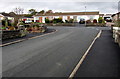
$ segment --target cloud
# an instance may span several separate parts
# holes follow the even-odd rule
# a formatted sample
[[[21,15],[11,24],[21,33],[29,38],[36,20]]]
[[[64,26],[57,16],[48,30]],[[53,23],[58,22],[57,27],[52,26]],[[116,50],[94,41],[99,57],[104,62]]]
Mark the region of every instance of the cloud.
[[[25,13],[27,13],[29,9],[30,9],[32,8],[38,10],[36,11],[44,10],[48,10],[50,9],[54,11],[55,12],[59,11],[60,12],[78,12],[85,11],[85,6],[86,4],[87,8],[86,10],[89,11],[100,11],[100,13],[117,13],[118,9],[118,3],[116,2],[4,2],[0,3],[0,8],[1,12],[9,12],[13,10],[13,8],[18,7],[24,8]]]
[[[60,1],[56,0],[8,0],[10,1],[6,0],[0,0],[3,2],[86,2],[84,1],[89,2],[118,2],[120,0],[58,0]]]

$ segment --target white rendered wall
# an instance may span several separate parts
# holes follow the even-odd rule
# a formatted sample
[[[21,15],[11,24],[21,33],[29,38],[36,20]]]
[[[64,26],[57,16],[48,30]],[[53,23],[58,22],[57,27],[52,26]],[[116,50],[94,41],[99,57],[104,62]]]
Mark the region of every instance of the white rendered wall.
[[[73,16],[70,16],[70,19],[73,19]]]
[[[53,18],[59,18],[59,16],[53,16]]]
[[[79,15],[81,16],[77,16],[77,22],[81,21],[79,20],[81,19],[90,20],[91,19],[92,20],[97,19],[98,21],[99,15]]]
[[[70,16],[70,18],[76,20],[78,23],[80,20],[81,19],[85,19],[86,20],[93,19],[97,19],[98,21],[99,15],[73,15],[75,16]],[[55,18],[59,18],[61,16],[34,16],[34,22],[36,22],[36,20],[39,20],[39,17],[43,17],[42,21],[43,21],[44,24],[45,22],[45,17],[47,17],[51,20]],[[67,16],[62,16],[63,21],[65,22],[66,19],[67,21]]]
[[[39,20],[39,16],[34,16],[34,22],[36,22],[36,20]]]
[[[63,19],[64,23],[66,19],[67,21],[67,16],[63,16]]]
[[[49,20],[53,20],[53,16],[49,16],[49,18],[48,16]]]
[[[42,23],[45,23],[45,17],[42,17]]]

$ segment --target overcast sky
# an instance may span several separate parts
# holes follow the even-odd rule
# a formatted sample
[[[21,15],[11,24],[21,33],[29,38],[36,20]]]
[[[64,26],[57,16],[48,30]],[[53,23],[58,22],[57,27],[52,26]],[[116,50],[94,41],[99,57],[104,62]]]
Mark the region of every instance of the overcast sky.
[[[9,12],[13,11],[14,8],[19,7],[24,8],[24,13],[28,13],[28,10],[32,8],[37,10],[38,11],[43,10],[47,10],[45,11],[49,10],[49,9],[54,11],[55,12],[81,12],[85,11],[85,4],[86,6],[86,11],[100,11],[100,13],[117,13],[118,11],[118,1],[120,0],[108,0],[110,1],[106,0],[108,1],[102,0],[58,0],[60,1],[56,0],[47,0],[49,1],[45,0],[16,0],[18,1],[14,0],[9,0],[9,2],[6,0],[0,0],[1,1],[0,6],[0,12]]]

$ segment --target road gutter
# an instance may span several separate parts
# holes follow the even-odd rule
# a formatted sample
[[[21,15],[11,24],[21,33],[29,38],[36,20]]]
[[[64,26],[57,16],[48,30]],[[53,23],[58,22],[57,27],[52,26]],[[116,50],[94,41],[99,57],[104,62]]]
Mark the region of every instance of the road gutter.
[[[0,45],[0,47],[2,47],[13,44],[21,42],[26,40],[33,39],[47,35],[57,32],[59,30],[55,30],[55,31],[41,35],[33,37],[28,38],[15,41],[3,44]]]
[[[73,70],[68,79],[73,79],[74,76],[79,68],[86,57],[93,45],[97,39],[101,36],[102,30],[100,30],[96,37],[95,37],[93,41],[85,53],[80,60],[76,66]]]

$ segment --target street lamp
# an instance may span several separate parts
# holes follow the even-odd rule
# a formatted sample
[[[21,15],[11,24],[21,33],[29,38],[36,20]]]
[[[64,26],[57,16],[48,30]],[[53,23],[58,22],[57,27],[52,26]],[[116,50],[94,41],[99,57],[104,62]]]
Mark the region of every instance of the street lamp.
[[[86,25],[86,4],[85,6],[85,27]]]
[[[87,8],[86,4],[86,0],[85,1],[85,27],[86,25],[86,14],[87,16],[86,12],[86,8]]]

